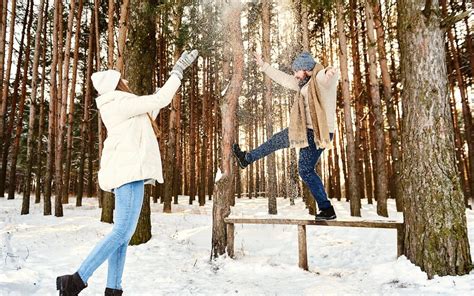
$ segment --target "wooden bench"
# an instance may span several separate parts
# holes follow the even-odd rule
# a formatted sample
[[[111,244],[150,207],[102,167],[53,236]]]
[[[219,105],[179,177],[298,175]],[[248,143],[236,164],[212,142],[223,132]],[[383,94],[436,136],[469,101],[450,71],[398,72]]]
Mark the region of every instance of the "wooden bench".
[[[252,218],[225,218],[224,220],[227,225],[227,250],[230,257],[234,258],[234,224],[272,224],[297,225],[298,227],[299,267],[305,270],[308,270],[307,250],[306,233],[306,225],[325,226],[348,227],[375,228],[382,228],[397,229],[397,256],[401,256],[403,254],[404,230],[404,226],[401,222],[385,220],[365,221],[342,221],[338,220],[322,221],[309,220],[289,219],[274,219],[268,218],[264,219]]]

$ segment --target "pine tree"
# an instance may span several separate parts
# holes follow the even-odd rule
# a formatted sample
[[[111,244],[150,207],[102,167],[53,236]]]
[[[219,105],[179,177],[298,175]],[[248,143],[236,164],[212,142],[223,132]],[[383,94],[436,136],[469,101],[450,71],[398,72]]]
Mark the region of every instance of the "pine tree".
[[[404,252],[409,259],[427,273],[429,278],[446,275],[461,275],[469,273],[472,267],[468,241],[463,196],[455,166],[453,125],[450,116],[447,88],[447,76],[443,32],[440,26],[441,21],[438,1],[402,0],[398,6],[399,15],[398,24],[401,54],[401,73],[403,88],[403,130],[402,157],[402,177],[401,184],[403,189],[404,203],[405,237]],[[418,7],[425,7],[421,11]]]

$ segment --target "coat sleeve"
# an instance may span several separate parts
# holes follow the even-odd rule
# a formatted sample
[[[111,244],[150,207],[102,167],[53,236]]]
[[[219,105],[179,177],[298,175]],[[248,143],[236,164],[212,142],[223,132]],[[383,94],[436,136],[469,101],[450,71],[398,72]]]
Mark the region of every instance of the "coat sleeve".
[[[261,68],[262,71],[272,79],[272,80],[286,88],[291,89],[296,91],[300,91],[299,90],[298,80],[293,76],[276,69],[267,63],[264,63],[264,64]]]
[[[142,114],[148,113],[152,113],[153,120],[159,114],[159,110],[167,106],[172,100],[174,95],[180,86],[181,82],[177,75],[172,74],[163,86],[156,94],[150,95],[132,97],[120,101],[118,108],[119,113],[124,117],[129,118]]]

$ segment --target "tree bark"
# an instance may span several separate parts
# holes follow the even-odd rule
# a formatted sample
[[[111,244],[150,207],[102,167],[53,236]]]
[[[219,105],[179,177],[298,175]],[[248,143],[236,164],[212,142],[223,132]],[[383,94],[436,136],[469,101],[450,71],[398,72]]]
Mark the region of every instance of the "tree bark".
[[[20,149],[20,140],[21,134],[23,130],[23,119],[26,96],[26,86],[28,79],[28,68],[30,60],[30,55],[31,29],[33,18],[33,2],[28,0],[27,7],[25,12],[25,16],[28,20],[28,24],[26,30],[22,30],[24,35],[26,31],[27,39],[25,49],[25,58],[23,62],[23,74],[22,79],[20,100],[18,114],[15,136],[13,143],[10,162],[9,185],[9,189],[8,198],[14,197],[15,193],[16,185],[16,172],[19,149]],[[23,49],[23,41],[20,50],[21,52]],[[19,62],[19,67],[21,64]]]
[[[40,97],[40,107],[38,127],[38,140],[36,149],[37,153],[37,163],[36,178],[35,199],[35,203],[40,203],[41,197],[42,182],[41,182],[43,174],[42,159],[42,154],[43,148],[42,141],[44,126],[45,114],[44,116],[45,108],[44,98],[45,96],[46,66],[47,34],[47,24],[48,10],[47,8],[50,0],[46,0],[44,20],[44,26],[43,30],[44,34],[43,38],[42,55],[42,69]]]
[[[266,196],[268,200],[268,212],[273,215],[277,214],[277,210],[276,189],[277,185],[276,178],[276,171],[275,154],[273,153],[267,156],[266,167],[267,176],[266,189]],[[271,45],[270,38],[271,16],[271,0],[262,0],[262,48],[263,60],[270,62],[271,60]],[[266,127],[265,127],[267,138],[268,140],[273,134],[273,118],[274,116],[272,100],[272,83],[271,78],[266,75],[264,77],[264,85],[265,89],[263,102],[264,104]]]
[[[114,20],[115,0],[108,0],[108,26],[107,33],[108,37],[107,60],[107,65],[108,69],[113,69],[114,65]],[[105,192],[98,188],[99,192],[102,197],[102,201],[101,222],[113,223],[113,213],[115,201],[113,194],[109,192]],[[106,136],[106,131],[101,119],[99,118],[99,150],[99,160],[102,156],[103,142]]]
[[[107,65],[109,69],[112,69],[114,65],[114,21],[115,1],[113,0],[109,0],[108,3],[108,25],[107,29],[108,39],[108,45],[107,52],[108,50],[107,61]]]
[[[306,51],[310,51],[309,31],[308,11],[308,4],[304,2],[301,6],[301,16],[302,36],[302,40],[303,50]]]
[[[4,155],[6,150],[8,156],[8,151],[11,133],[7,133],[6,128],[6,119],[5,117],[7,112],[8,98],[8,93],[10,82],[10,78],[12,63],[12,58],[13,52],[15,27],[16,9],[16,1],[12,1],[11,12],[10,31],[9,38],[8,55],[5,76],[3,77],[2,94],[0,114],[0,155]],[[0,171],[0,197],[4,197],[6,177],[6,161],[3,161],[4,158],[2,158],[2,167]],[[5,21],[5,25],[4,30],[6,30],[6,13],[5,13],[3,18]],[[5,11],[7,10],[7,3],[4,3],[4,7]]]
[[[350,19],[349,26],[349,31],[351,38],[351,54],[354,72],[354,81],[353,92],[356,112],[355,137],[355,145],[356,149],[355,153],[357,168],[357,179],[359,183],[359,195],[361,199],[366,197],[365,192],[366,186],[364,170],[364,145],[366,134],[363,124],[364,113],[363,108],[361,84],[360,54],[359,52],[358,25],[356,12],[357,6],[357,0],[350,0],[349,15]]]
[[[400,151],[399,147],[400,145],[395,108],[394,99],[392,96],[392,83],[387,63],[387,54],[385,48],[385,41],[384,30],[382,21],[382,17],[379,0],[373,0],[372,3],[376,33],[377,33],[377,44],[383,87],[383,96],[386,104],[387,112],[387,119],[389,127],[390,149],[392,173],[389,176],[389,186],[391,197],[397,200],[399,205],[402,205],[402,200],[403,196],[401,193],[401,189],[399,184],[400,180],[400,165],[401,161],[400,156]],[[397,208],[398,211],[401,211],[401,208]]]
[[[48,130],[48,138],[47,153],[46,170],[44,202],[44,215],[51,215],[51,202],[52,184],[51,184],[54,174],[53,168],[54,162],[54,156],[56,140],[56,124],[57,120],[56,116],[57,112],[57,77],[58,55],[58,40],[59,6],[59,0],[54,0],[54,10],[53,33],[52,31],[53,41],[52,45],[53,47],[53,57],[50,76],[51,85],[50,90],[49,115]],[[61,214],[55,209],[55,213]]]
[[[350,191],[345,193],[348,194],[350,201],[350,208],[351,216],[361,216],[360,207],[359,182],[357,172],[355,138],[354,140],[350,92],[349,87],[348,62],[346,36],[344,29],[344,9],[342,0],[337,0],[337,26],[339,42],[339,49],[340,47],[339,55],[341,75],[342,80],[341,83],[342,96],[344,101],[344,105],[345,135],[347,139],[347,145],[346,149],[347,157],[347,169],[348,173],[346,181],[348,184],[348,190]]]
[[[63,57],[63,16],[63,2],[59,0],[57,9],[58,13],[58,28],[55,45],[57,43],[57,77],[54,77],[54,83],[52,88],[54,89],[54,96],[51,98],[55,98],[56,104],[55,108],[56,112],[55,124],[56,132],[55,137],[56,145],[55,143],[54,164],[54,174],[55,208],[55,217],[62,217],[63,215],[62,197],[63,181],[62,175],[63,173],[62,159],[63,153],[63,140],[65,120],[66,120],[67,100],[65,101],[62,95]]]
[[[127,38],[128,22],[129,8],[130,0],[123,0],[123,2],[120,8],[119,32],[118,41],[118,53],[116,65],[116,69],[122,73],[123,74],[124,59],[123,59],[125,47],[126,40]]]
[[[196,70],[196,66],[197,65],[193,64],[191,70],[192,71],[190,97],[190,114],[190,142],[189,147],[190,153],[189,157],[190,167],[190,177],[189,181],[190,185],[189,192],[189,204],[191,205],[195,199],[196,191],[196,128],[197,124],[196,113],[196,105],[197,107],[196,98],[196,93],[197,83],[194,74]]]
[[[450,116],[447,89],[447,76],[444,43],[444,35],[440,27],[441,21],[438,1],[434,0],[429,10],[423,12],[419,8],[424,1],[402,0],[398,6],[399,15],[398,24],[401,54],[401,72],[403,88],[403,114],[402,173],[401,185],[403,189],[405,226],[404,253],[410,260],[428,274],[430,279],[436,276],[468,274],[472,267],[469,246],[463,197],[455,167],[454,140],[453,127]]]
[[[128,43],[126,49],[125,76],[129,82],[131,88],[136,94],[141,95],[153,93],[153,76],[156,54],[156,43],[155,10],[152,8],[157,4],[157,0],[131,0],[130,22],[128,29]],[[150,201],[151,190],[146,189],[142,209],[137,227],[130,243],[133,244],[139,244],[147,242],[151,237],[151,226],[149,205]],[[143,67],[144,64],[151,67]],[[143,48],[147,49],[144,53]]]
[[[27,142],[27,155],[26,159],[27,169],[25,177],[25,184],[21,214],[28,214],[29,212],[30,197],[31,191],[31,174],[33,163],[33,149],[35,125],[36,109],[37,102],[36,102],[38,83],[38,74],[40,50],[41,35],[43,26],[45,0],[40,0],[38,8],[38,17],[35,36],[34,55],[33,59],[31,95],[30,100],[30,109]],[[39,186],[38,182],[35,186]]]
[[[3,93],[4,75],[5,75],[4,71],[5,71],[4,67],[5,57],[6,38],[7,18],[8,4],[8,0],[1,0],[0,5],[0,86],[2,89],[0,93]],[[2,106],[0,110],[3,110],[3,95],[0,101],[0,106]],[[0,135],[1,138],[3,136],[1,135]],[[3,120],[3,118],[0,118],[1,119]],[[1,132],[3,128],[0,131]]]
[[[241,6],[240,1],[233,0],[224,7],[225,12],[223,17],[224,23],[224,31],[230,33],[227,35],[229,47],[232,51],[232,58],[233,72],[226,92],[221,102],[222,126],[222,137],[221,148],[222,156],[221,167],[223,176],[216,184],[214,194],[212,240],[211,258],[216,258],[225,253],[227,245],[226,226],[223,219],[230,214],[230,203],[231,199],[234,195],[233,176],[234,167],[231,160],[232,156],[231,146],[234,141],[236,110],[238,98],[242,90],[244,62],[242,36],[240,20],[241,18]]]
[[[129,245],[139,245],[145,243],[151,239],[151,219],[150,198],[152,189],[151,185],[145,185],[144,198],[141,211],[136,229],[130,241]]]
[[[208,141],[209,137],[207,132],[208,118],[207,120],[208,115],[207,111],[209,102],[209,64],[209,58],[205,57],[203,65],[203,76],[204,74],[203,83],[202,110],[201,115],[201,121],[203,128],[201,152],[200,169],[200,181],[199,183],[200,187],[198,199],[200,207],[205,205],[206,182],[207,164],[207,151],[209,150],[209,146]]]
[[[73,148],[73,136],[72,134],[74,121],[74,117],[75,103],[74,104],[77,76],[77,71],[79,56],[79,37],[81,33],[81,22],[83,7],[83,0],[79,0],[77,14],[76,30],[75,35],[76,35],[74,48],[73,65],[71,83],[71,87],[69,95],[69,105],[68,124],[66,134],[66,162],[64,182],[64,191],[63,196],[65,197],[63,200],[64,203],[68,203],[68,199],[70,190],[71,165]]]
[[[171,213],[171,201],[172,201],[175,170],[177,170],[177,163],[176,152],[178,143],[177,142],[177,117],[179,117],[180,109],[181,95],[180,93],[176,93],[171,103],[171,110],[169,116],[168,142],[166,146],[166,158],[164,161],[164,185],[163,198],[164,201],[163,206],[163,212],[167,213]],[[173,32],[179,32],[177,38],[178,42],[175,47],[173,58],[174,63],[176,63],[181,55],[183,43],[178,41],[183,38],[182,33],[181,26],[183,11],[183,4],[181,0],[178,0],[174,7],[175,13],[173,16]]]
[[[80,160],[78,172],[78,182],[76,202],[76,207],[82,206],[82,200],[84,192],[84,175],[86,155],[86,151],[88,139],[88,126],[90,113],[89,109],[92,93],[92,86],[90,78],[92,74],[93,66],[94,40],[95,36],[94,23],[95,13],[93,13],[90,21],[89,32],[87,55],[87,67],[85,81],[85,91],[83,107],[83,118],[81,124],[81,141],[80,154],[79,158]]]
[[[388,217],[387,204],[388,178],[385,157],[385,146],[384,121],[377,77],[376,48],[376,40],[374,32],[374,24],[372,7],[368,0],[366,3],[367,33],[369,42],[368,46],[369,66],[370,95],[372,102],[374,121],[374,125],[370,127],[374,129],[375,141],[374,151],[375,149],[373,168],[374,170],[375,192],[377,203],[377,215]]]
[[[67,25],[66,42],[64,50],[65,54],[62,67],[63,67],[62,85],[61,94],[63,102],[66,106],[63,106],[64,113],[61,114],[61,123],[65,125],[61,128],[63,133],[66,128],[66,119],[68,124],[66,132],[66,167],[64,171],[62,182],[63,183],[61,196],[63,205],[69,203],[69,193],[70,157],[70,146],[72,126],[72,115],[74,108],[74,99],[69,99],[69,105],[67,105],[69,82],[69,72],[70,58],[73,24],[75,13],[76,1],[72,1],[70,5]],[[80,19],[82,11],[79,11],[80,7],[78,10],[78,19],[76,29],[75,53],[77,51],[78,45],[78,41],[80,34]],[[73,76],[77,68],[77,62],[75,59],[73,65]],[[68,108],[69,110],[69,115],[65,115]],[[80,1],[79,5],[82,5],[82,1]],[[76,86],[72,85],[70,86],[74,88]],[[71,98],[74,94],[70,94]],[[74,63],[76,66],[74,69]],[[60,159],[60,160],[62,164],[62,159]],[[62,138],[60,142],[62,143]],[[61,151],[63,150],[61,146]]]

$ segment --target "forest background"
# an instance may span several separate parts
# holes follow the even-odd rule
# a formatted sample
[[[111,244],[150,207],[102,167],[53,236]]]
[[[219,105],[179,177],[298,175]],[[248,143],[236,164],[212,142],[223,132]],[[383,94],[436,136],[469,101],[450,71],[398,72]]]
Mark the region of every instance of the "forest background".
[[[92,72],[112,68],[120,70],[136,94],[149,94],[165,82],[173,65],[183,50],[197,48],[201,57],[186,73],[182,86],[169,108],[163,109],[157,119],[165,183],[146,190],[147,197],[133,243],[143,243],[151,238],[150,202],[161,202],[165,213],[170,213],[181,195],[189,196],[188,202],[204,206],[211,198],[218,209],[214,216],[213,254],[221,254],[224,245],[218,234],[230,206],[240,198],[268,198],[268,213],[278,213],[276,197],[303,198],[311,215],[317,210],[308,190],[298,177],[295,150],[283,150],[243,171],[238,171],[230,153],[230,143],[237,141],[248,150],[258,146],[272,134],[288,126],[289,112],[294,94],[264,78],[253,59],[253,52],[261,52],[266,61],[289,73],[292,59],[302,50],[310,51],[320,64],[336,66],[342,74],[338,91],[337,126],[333,149],[325,152],[318,168],[330,198],[349,201],[351,216],[361,216],[361,203],[375,203],[378,216],[388,216],[387,200],[395,199],[398,212],[404,212],[406,222],[411,224],[410,216],[422,215],[419,225],[434,225],[445,216],[459,217],[460,232],[450,238],[460,240],[466,265],[470,263],[463,210],[471,207],[474,190],[474,140],[472,136],[472,79],[474,67],[472,2],[466,1],[300,1],[186,1],[130,0],[118,1],[2,0],[0,4],[0,75],[1,97],[0,122],[0,197],[15,198],[15,192],[23,198],[21,214],[29,214],[30,200],[44,205],[44,215],[64,216],[63,207],[74,196],[76,206],[81,206],[83,197],[97,197],[102,210],[101,221],[113,222],[113,195],[100,190],[97,183],[100,156],[106,133],[94,101],[97,95],[90,81]],[[217,171],[222,171],[223,179],[215,183]],[[426,32],[421,42],[416,32]],[[408,232],[406,241],[413,240]]]

